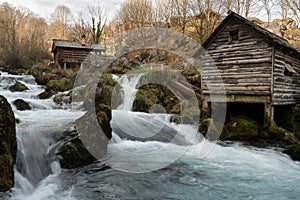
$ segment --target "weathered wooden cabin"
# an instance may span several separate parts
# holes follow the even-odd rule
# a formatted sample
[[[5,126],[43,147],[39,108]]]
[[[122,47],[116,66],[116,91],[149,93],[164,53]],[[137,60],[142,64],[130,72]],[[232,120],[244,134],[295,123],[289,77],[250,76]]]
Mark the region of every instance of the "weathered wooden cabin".
[[[261,121],[265,119],[273,120],[285,107],[299,103],[300,97],[300,51],[292,47],[285,39],[274,34],[233,12],[229,12],[228,16],[224,19],[218,27],[206,41],[203,45],[205,50],[202,54],[202,74],[203,104],[204,108],[210,108],[212,103],[227,102],[227,114],[246,115]],[[223,84],[226,94],[225,98],[217,98],[222,95],[224,91],[220,90],[220,84]],[[211,102],[211,95],[214,95],[215,101]],[[215,78],[221,75],[221,79]]]
[[[81,42],[65,40],[53,39],[52,50],[53,55],[54,59],[54,64],[60,68],[62,68],[65,70],[73,70],[73,71],[77,70],[90,52],[92,52],[96,54],[100,54],[104,52],[105,52],[105,50],[100,44],[96,44],[88,43],[83,40]]]

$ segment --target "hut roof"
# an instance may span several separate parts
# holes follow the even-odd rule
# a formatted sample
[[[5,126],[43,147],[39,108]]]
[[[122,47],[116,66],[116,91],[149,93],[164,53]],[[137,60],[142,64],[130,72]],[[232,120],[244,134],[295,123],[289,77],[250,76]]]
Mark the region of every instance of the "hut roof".
[[[286,50],[291,54],[294,54],[298,56],[300,55],[300,51],[295,48],[291,45],[289,44],[287,40],[265,29],[251,21],[247,19],[232,11],[229,11],[227,16],[220,24],[210,36],[203,44],[202,46],[206,49],[207,49],[220,32],[225,28],[227,24],[231,22],[233,19],[237,19],[241,21],[246,25],[247,25],[252,28],[264,35],[267,41],[267,42],[271,43],[278,48],[280,48]]]
[[[54,51],[56,47],[72,48],[77,49],[84,49],[98,51],[105,51],[105,50],[102,45],[98,44],[88,43],[88,42],[84,45],[83,46],[80,42],[67,40],[53,39],[52,52]]]

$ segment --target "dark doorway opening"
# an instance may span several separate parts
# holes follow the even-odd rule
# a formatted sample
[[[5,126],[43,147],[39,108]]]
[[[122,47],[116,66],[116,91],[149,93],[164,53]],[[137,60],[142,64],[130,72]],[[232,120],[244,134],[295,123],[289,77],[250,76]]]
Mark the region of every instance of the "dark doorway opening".
[[[239,117],[246,117],[252,120],[257,122],[262,125],[263,125],[264,121],[264,104],[262,103],[228,103],[227,106],[226,123],[227,123],[233,120],[234,118]]]
[[[280,106],[275,106],[274,109],[274,120],[276,124],[277,125],[289,131],[294,132],[296,128],[296,120],[294,110],[294,105],[284,105]]]

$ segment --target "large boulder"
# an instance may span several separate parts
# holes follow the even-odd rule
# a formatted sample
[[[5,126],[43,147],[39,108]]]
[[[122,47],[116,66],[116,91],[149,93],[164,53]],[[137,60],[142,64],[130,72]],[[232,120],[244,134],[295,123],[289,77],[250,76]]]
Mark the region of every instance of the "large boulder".
[[[180,106],[178,98],[167,88],[161,85],[155,84],[147,84],[149,85],[144,85],[140,87],[136,95],[136,97],[133,103],[133,111],[144,112],[148,113],[152,111],[155,112],[160,112],[158,111],[153,109],[155,105],[161,105],[164,109],[161,110],[162,113],[179,114],[180,112]]]
[[[282,128],[277,126],[274,122],[271,122],[271,124],[267,131],[266,132],[267,135],[269,140],[271,140],[279,142],[283,142],[283,143],[288,145],[293,144],[295,144],[299,142],[299,139],[292,133]]]
[[[224,140],[242,140],[257,139],[259,136],[259,129],[257,123],[252,120],[246,118],[240,117],[238,118],[236,118],[229,123],[224,126],[220,139]]]
[[[112,117],[111,112],[111,102],[112,94],[114,91],[114,87],[118,84],[112,78],[112,76],[108,74],[104,74],[99,82],[98,87],[96,92],[96,96],[93,96],[87,88],[87,90],[85,99],[90,99],[95,98],[95,103],[92,107],[94,106],[95,110],[90,110],[82,117],[76,121],[76,130],[78,131],[78,135],[74,137],[70,140],[62,145],[58,150],[58,154],[60,155],[62,167],[65,168],[75,168],[80,167],[91,164],[96,160],[103,157],[106,153],[108,141],[112,136],[112,129],[110,123]],[[90,108],[92,102],[85,101],[85,108]]]
[[[300,161],[300,144],[295,144],[297,145],[294,145],[291,147],[287,149],[282,153],[284,153],[290,156],[293,160]]]
[[[22,92],[30,89],[25,85],[22,83],[17,81],[14,85],[9,88],[10,91],[13,92]]]
[[[59,92],[55,91],[46,89],[46,90],[38,95],[39,99],[48,99],[54,95],[55,95]]]
[[[89,152],[84,145],[78,136],[72,139],[59,148],[58,153],[59,154],[61,158],[60,163],[63,168],[70,169],[80,167],[82,167],[86,165],[91,164],[96,160]]]
[[[18,99],[13,102],[17,109],[18,110],[22,111],[27,110],[31,110],[31,106],[25,101],[21,99]]]
[[[0,192],[3,192],[8,190],[13,187],[14,181],[13,165],[14,165],[16,159],[17,147],[16,134],[15,123],[15,119],[14,114],[9,103],[8,102],[3,96],[0,96],[0,139],[1,137],[0,144]]]

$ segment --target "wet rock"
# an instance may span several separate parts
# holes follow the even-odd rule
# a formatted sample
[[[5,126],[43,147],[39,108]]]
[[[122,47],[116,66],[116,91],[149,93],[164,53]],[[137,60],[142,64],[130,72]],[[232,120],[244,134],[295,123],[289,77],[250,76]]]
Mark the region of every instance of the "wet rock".
[[[71,102],[72,99],[71,98],[72,92],[66,92],[64,93],[60,93],[55,95],[53,99],[54,102],[60,105],[72,103]]]
[[[69,90],[73,88],[74,81],[70,78],[64,78],[66,77],[56,80],[50,80],[46,85],[47,89],[50,90],[54,91],[61,92]]]
[[[225,140],[245,140],[254,139],[258,138],[259,134],[259,131],[257,123],[252,120],[245,118],[240,117],[242,118],[237,118],[232,121],[224,126],[220,139]]]
[[[51,90],[45,89],[47,90],[43,92],[38,95],[39,99],[48,99],[59,92]]]
[[[283,142],[287,144],[295,144],[299,142],[298,138],[292,133],[282,128],[277,126],[273,121],[267,131],[268,139],[280,142]]]
[[[0,144],[0,192],[4,192],[8,190],[13,187],[14,181],[14,179],[13,166],[16,160],[17,145],[16,136],[15,123],[15,119],[14,114],[11,108],[9,103],[7,101],[3,96],[0,96],[0,139],[1,137]]]
[[[156,105],[161,105],[164,109],[159,110],[163,112],[160,113],[178,114],[180,113],[180,106],[178,98],[168,89],[165,87],[161,85],[153,84],[149,84],[141,87],[139,89],[136,95],[136,97],[133,104],[133,111],[144,112],[149,113],[150,111],[154,112],[159,113],[154,109]]]
[[[21,99],[18,99],[13,102],[17,109],[18,110],[22,111],[26,110],[30,110],[32,109],[30,105],[25,101]]]
[[[290,156],[293,160],[298,161],[300,161],[300,144],[297,144],[283,151],[283,153],[284,153]]]
[[[8,89],[12,92],[22,92],[30,89],[25,85],[19,82],[16,82],[16,83]]]
[[[204,118],[200,123],[199,130],[203,135],[205,138],[211,141],[215,141],[219,139],[223,128],[223,124],[216,122],[212,121],[214,120],[210,118]]]
[[[87,92],[85,99],[90,99],[95,98],[95,105],[93,105],[94,111],[89,110],[85,115],[76,121],[76,129],[79,135],[77,136],[61,146],[58,151],[61,158],[61,163],[63,168],[75,168],[84,166],[92,163],[98,158],[102,158],[106,154],[107,146],[109,140],[112,136],[112,131],[110,123],[112,117],[111,110],[111,105],[113,90],[117,83],[115,80],[113,80],[111,75],[107,74],[103,74],[97,88],[96,97],[95,95],[88,98],[90,94]],[[91,102],[85,102],[85,107],[90,108],[92,100]]]
[[[60,163],[63,168],[71,169],[74,168],[82,167],[86,165],[92,164],[96,159],[91,155],[82,142],[78,136],[71,140],[60,147],[57,154],[60,155]]]

